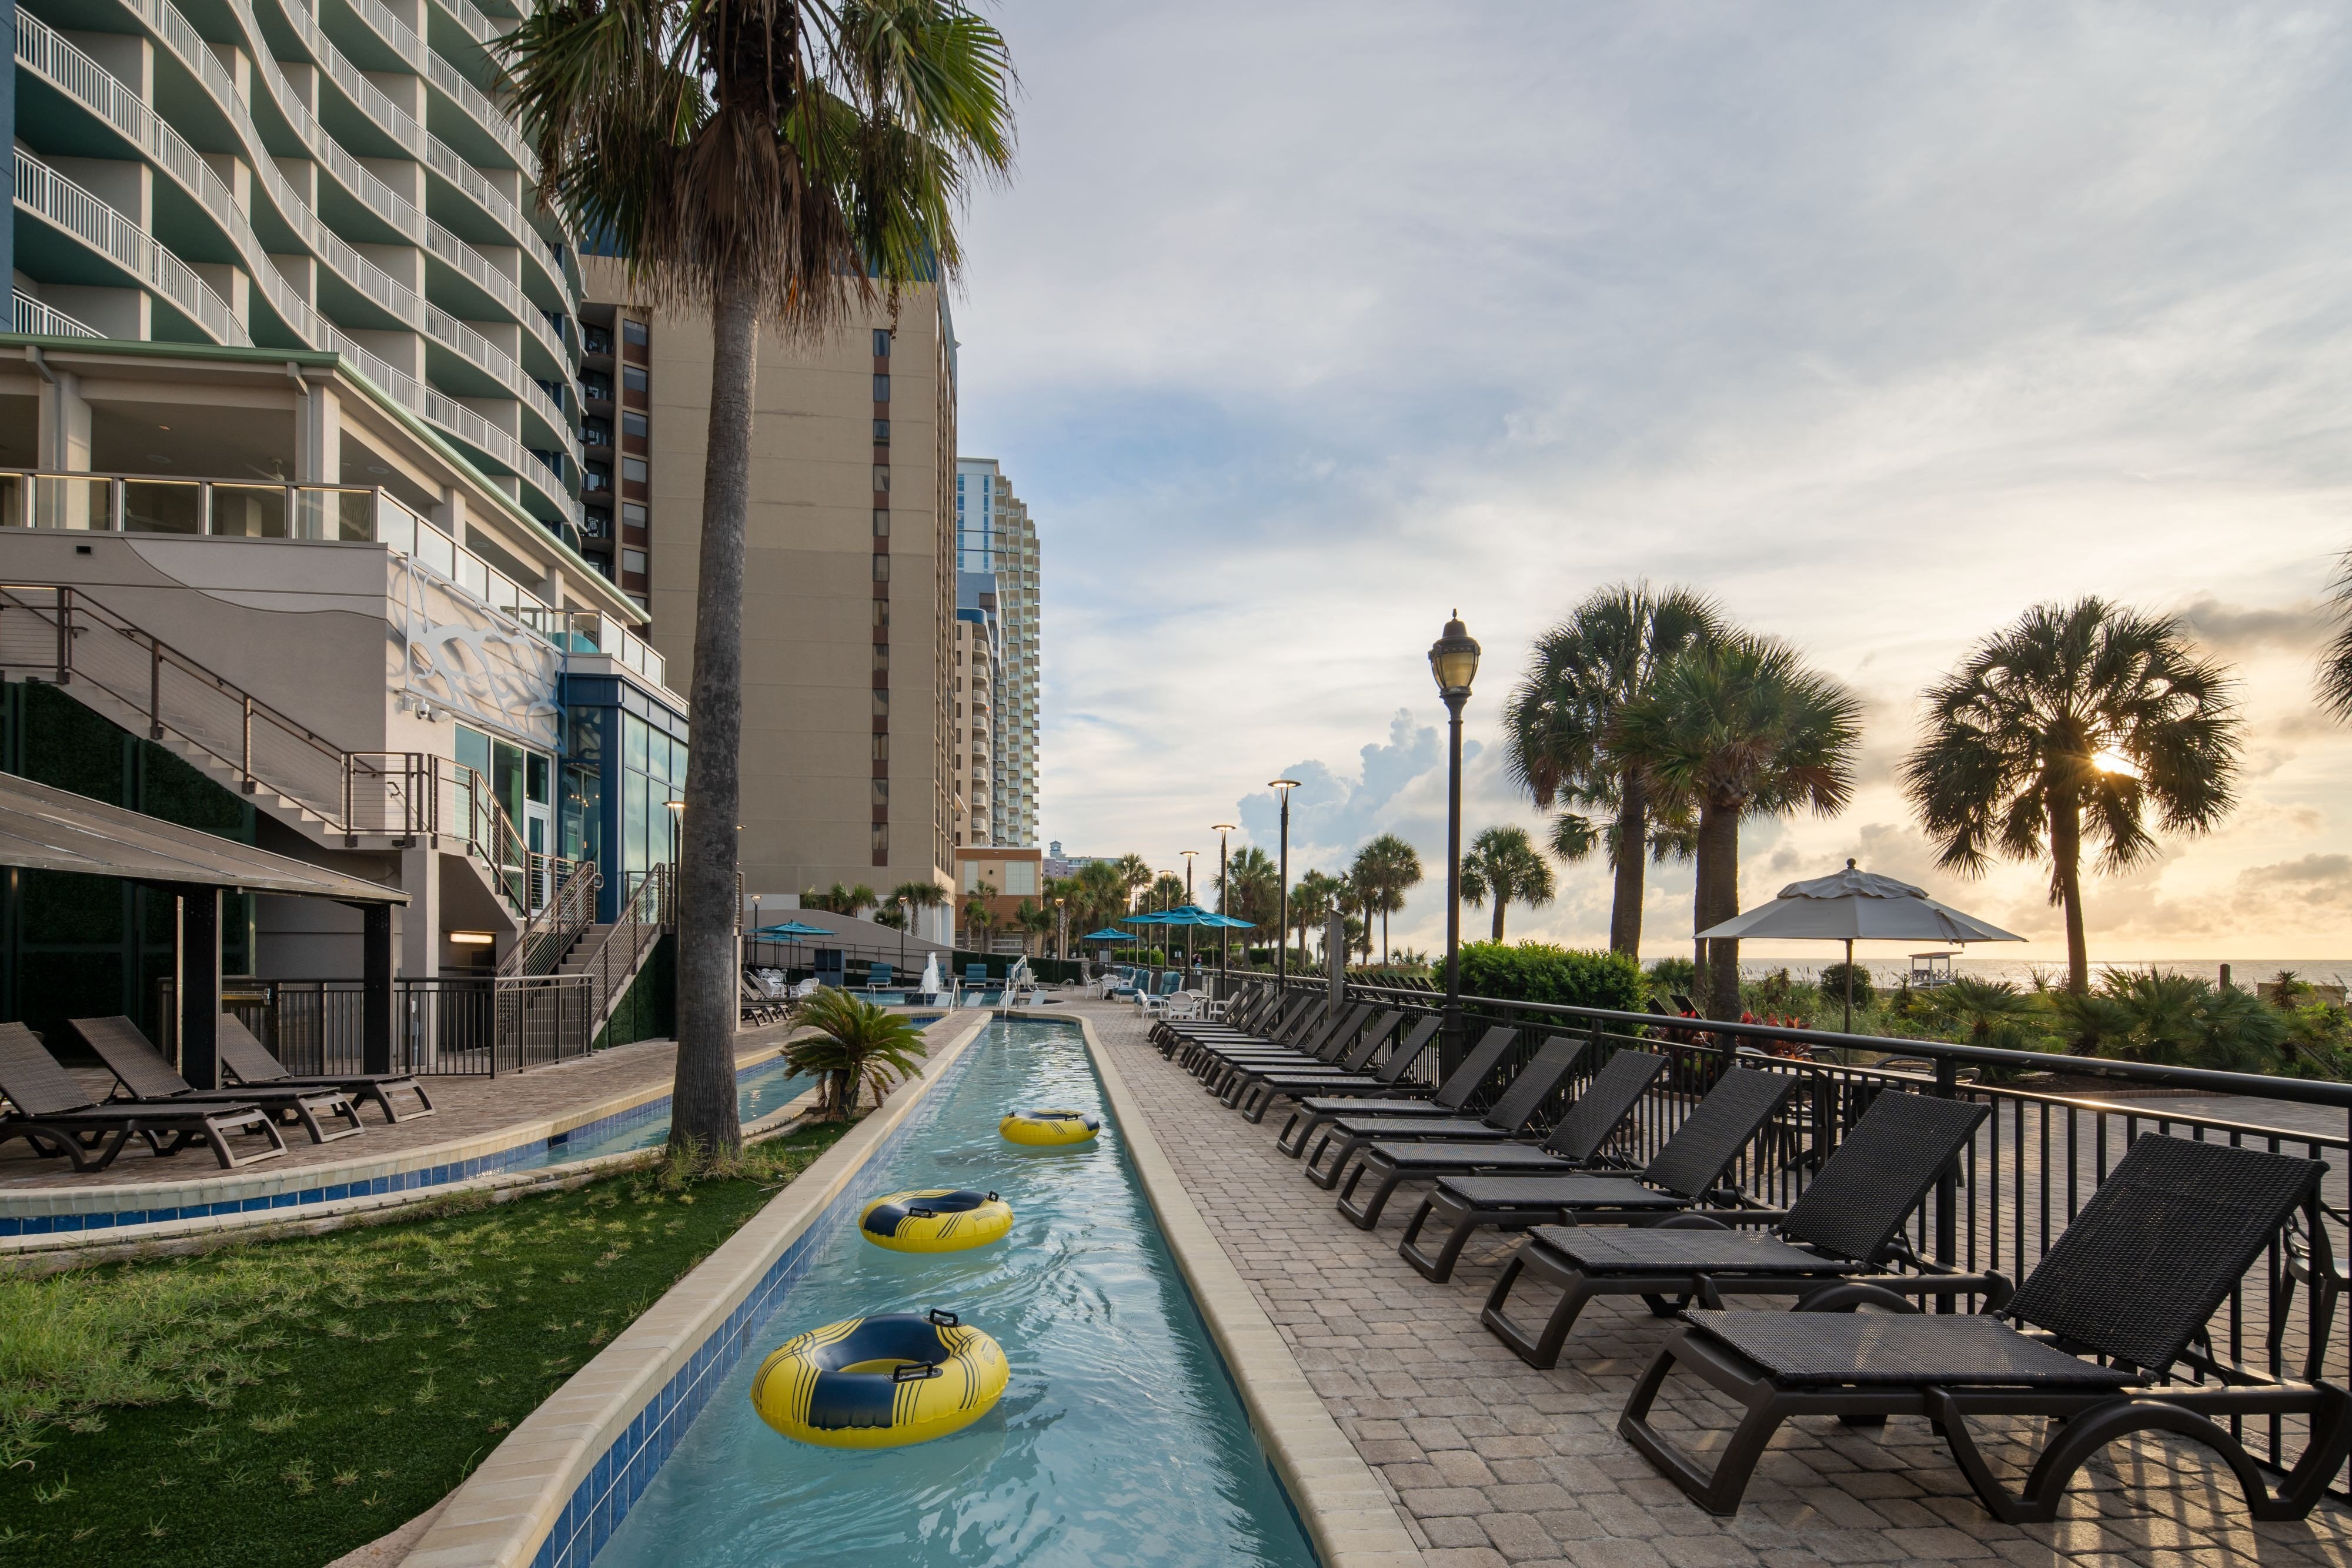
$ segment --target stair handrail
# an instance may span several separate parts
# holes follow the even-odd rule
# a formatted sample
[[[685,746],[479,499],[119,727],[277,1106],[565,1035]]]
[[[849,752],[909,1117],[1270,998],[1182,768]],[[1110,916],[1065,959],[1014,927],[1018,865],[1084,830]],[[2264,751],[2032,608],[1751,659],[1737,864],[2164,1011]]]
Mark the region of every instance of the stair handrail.
[[[526,838],[503,806],[489,780],[471,765],[436,758],[436,766],[446,763],[450,771],[453,799],[459,803],[459,836],[468,853],[478,856],[485,863],[497,888],[515,913],[527,915],[548,901],[541,895],[545,869],[559,862],[560,858],[530,848]]]
[[[556,884],[546,900],[527,916],[522,929],[497,969],[501,979],[553,973],[594,918],[596,895],[603,883],[601,872],[587,862],[558,861],[553,869]]]
[[[633,873],[638,880],[618,909],[614,925],[584,968],[593,982],[593,1017],[600,1022],[609,1015],[616,1002],[619,987],[637,970],[642,956],[655,944],[670,923],[670,882],[667,864],[657,864],[642,873]]]

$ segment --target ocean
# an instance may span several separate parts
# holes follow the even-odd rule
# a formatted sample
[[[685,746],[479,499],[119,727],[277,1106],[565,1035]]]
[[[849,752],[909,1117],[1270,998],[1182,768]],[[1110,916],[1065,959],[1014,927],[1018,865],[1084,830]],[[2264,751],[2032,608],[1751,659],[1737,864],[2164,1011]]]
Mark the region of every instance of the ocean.
[[[2235,986],[2249,987],[2273,979],[2283,969],[2311,984],[2352,985],[2352,958],[2138,959],[2093,956],[2093,981],[2106,968],[2160,971],[2197,977],[2217,984],[2225,965]],[[2067,967],[2063,958],[2016,959],[1957,956],[1951,966],[1955,974],[2029,986],[2037,973],[2052,984],[2063,984]],[[1743,956],[1740,967],[1744,978],[1758,979],[1785,967],[1794,978],[1811,978],[1828,965],[1843,961],[1842,948],[1825,942],[1819,956],[1757,958]],[[1912,961],[1907,956],[1886,957],[1856,953],[1856,961],[1881,985],[1893,985],[1909,974]],[[1655,949],[1644,955],[1647,962],[1666,955],[1666,949],[1645,943]],[[1685,944],[1675,956],[1689,952]]]

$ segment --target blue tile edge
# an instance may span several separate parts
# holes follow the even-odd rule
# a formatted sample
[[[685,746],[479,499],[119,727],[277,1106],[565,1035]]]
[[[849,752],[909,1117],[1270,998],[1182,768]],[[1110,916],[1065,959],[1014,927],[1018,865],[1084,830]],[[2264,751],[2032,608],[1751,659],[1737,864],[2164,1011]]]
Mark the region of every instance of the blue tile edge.
[[[125,1210],[38,1216],[0,1216],[0,1239],[102,1229],[121,1229],[182,1219],[293,1207],[431,1187],[501,1173],[519,1162],[566,1145],[571,1140],[593,1141],[668,1113],[672,1096],[667,1094],[546,1138],[530,1140],[483,1155],[373,1178],[328,1184],[239,1200]],[[737,1082],[772,1066],[774,1058],[765,1058],[737,1068]],[[53,1189],[40,1189],[45,1197]]]
[[[985,1040],[984,1033],[974,1040],[904,1121],[873,1148],[855,1176],[771,1265],[742,1302],[698,1344],[685,1365],[646,1403],[627,1427],[592,1465],[531,1560],[533,1568],[588,1568],[725,1377],[738,1364],[755,1333],[773,1313],[789,1287],[805,1274],[819,1251],[869,1201],[888,1187],[881,1173],[909,1139],[931,1125]]]

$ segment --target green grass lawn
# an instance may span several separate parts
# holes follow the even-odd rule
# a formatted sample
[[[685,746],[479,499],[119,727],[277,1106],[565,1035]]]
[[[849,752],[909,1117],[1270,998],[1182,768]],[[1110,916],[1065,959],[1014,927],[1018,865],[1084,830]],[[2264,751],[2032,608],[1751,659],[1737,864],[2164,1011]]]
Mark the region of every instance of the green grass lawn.
[[[763,1205],[845,1129],[827,1125],[748,1150],[741,1172],[689,1182],[660,1170],[619,1175],[569,1192],[442,1210],[385,1226],[247,1245],[195,1258],[120,1264],[40,1279],[0,1279],[0,1563],[135,1562],[315,1568],[394,1528],[440,1500],[572,1372]]]

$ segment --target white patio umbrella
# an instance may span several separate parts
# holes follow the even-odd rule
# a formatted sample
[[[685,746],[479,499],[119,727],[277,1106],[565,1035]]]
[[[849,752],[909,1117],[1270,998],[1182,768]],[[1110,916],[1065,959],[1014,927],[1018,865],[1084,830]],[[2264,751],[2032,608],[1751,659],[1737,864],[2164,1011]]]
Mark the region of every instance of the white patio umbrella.
[[[1851,1030],[1853,943],[1858,940],[1927,940],[1960,945],[1972,942],[2027,940],[1932,899],[1920,888],[1882,875],[1860,872],[1852,859],[1842,873],[1787,885],[1774,900],[1696,934],[1700,939],[1826,939],[1844,942],[1846,966],[1845,1028]]]

